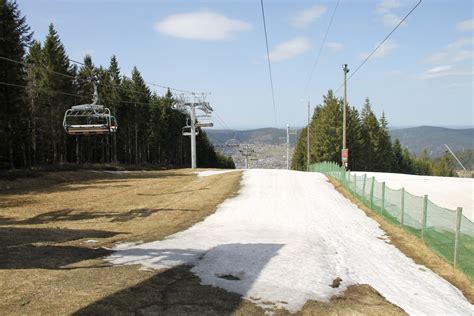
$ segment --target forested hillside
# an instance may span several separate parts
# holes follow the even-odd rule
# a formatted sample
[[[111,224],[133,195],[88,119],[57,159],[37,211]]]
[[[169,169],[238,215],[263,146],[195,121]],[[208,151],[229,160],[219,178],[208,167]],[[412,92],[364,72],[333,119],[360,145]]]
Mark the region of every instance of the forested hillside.
[[[117,58],[113,55],[106,67],[94,65],[92,58],[87,55],[82,62],[73,62],[69,58],[57,32],[51,23],[47,37],[41,42],[32,40],[32,32],[14,2],[1,2],[0,9],[0,138],[0,168],[22,168],[48,164],[93,162],[97,163],[152,164],[162,166],[188,166],[190,162],[190,138],[182,136],[182,128],[186,123],[187,113],[172,108],[175,98],[169,89],[163,96],[151,91],[136,66],[129,77],[122,75]],[[66,134],[62,126],[63,117],[66,110],[74,105],[92,103],[93,86],[90,80],[95,77],[99,80],[99,104],[108,107],[118,122],[118,130],[116,134],[104,135],[71,136]],[[197,142],[198,167],[233,167],[233,161],[215,152],[204,131],[200,131]]]
[[[388,129],[388,121],[383,112],[378,119],[372,110],[370,102],[367,98],[360,114],[356,107],[348,107],[347,116],[347,146],[349,150],[349,166],[350,170],[367,171],[391,172],[426,175],[452,176],[455,174],[452,166],[451,159],[447,154],[433,160],[429,156],[425,150],[418,156],[410,153],[407,148],[403,148],[397,138],[392,142]],[[333,92],[329,90],[323,101],[323,104],[316,107],[310,124],[310,163],[327,161],[341,162],[342,136],[343,100],[334,96]],[[306,127],[300,134],[292,160],[292,169],[301,170],[306,170],[307,143],[306,138]]]
[[[418,126],[420,127],[415,127],[390,130],[390,134],[394,139],[398,137],[403,147],[407,147],[409,151],[418,155],[422,153],[425,148],[431,157],[437,157],[443,155],[447,149],[443,144],[448,144],[453,151],[462,151],[472,149],[474,149],[474,128],[458,129],[430,126]]]

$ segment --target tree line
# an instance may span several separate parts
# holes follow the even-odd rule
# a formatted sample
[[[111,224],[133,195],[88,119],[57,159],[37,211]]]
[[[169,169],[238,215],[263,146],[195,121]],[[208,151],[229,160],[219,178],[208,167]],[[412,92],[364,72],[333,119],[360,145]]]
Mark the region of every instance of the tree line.
[[[187,113],[172,108],[177,98],[168,90],[163,97],[150,90],[138,69],[134,67],[130,77],[122,75],[117,58],[113,55],[107,68],[94,65],[91,56],[86,55],[82,63],[72,63],[52,23],[49,27],[49,31],[43,42],[32,40],[33,34],[15,1],[0,0],[0,58],[0,99],[0,168],[26,168],[48,164],[69,163],[106,163],[147,164],[181,167],[190,165],[190,138],[182,135],[182,129],[188,118]],[[99,103],[109,108],[119,124],[117,133],[109,135],[88,135],[72,136],[65,133],[62,124],[65,111],[74,105],[92,103],[93,85],[91,80],[94,76],[99,81]],[[198,167],[217,167],[234,168],[233,160],[216,152],[204,131],[200,130],[197,139],[197,149]]]
[[[360,113],[355,107],[348,106],[346,114],[347,124],[347,146],[349,150],[349,169],[360,171],[390,172],[423,175],[454,176],[454,170],[448,154],[431,160],[426,150],[419,156],[410,153],[407,148],[403,148],[397,138],[392,142],[388,129],[388,122],[384,112],[379,118],[373,113],[369,98],[367,98]],[[316,107],[309,125],[310,131],[310,163],[328,161],[341,162],[343,125],[343,99],[336,97],[331,89],[323,98],[323,104]],[[307,148],[307,126],[300,133],[292,159],[292,170],[306,170]]]

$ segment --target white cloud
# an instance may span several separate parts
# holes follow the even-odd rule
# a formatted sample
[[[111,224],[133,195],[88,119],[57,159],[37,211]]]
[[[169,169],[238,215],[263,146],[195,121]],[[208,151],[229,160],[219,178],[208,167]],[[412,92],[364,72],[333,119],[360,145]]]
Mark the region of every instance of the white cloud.
[[[382,16],[382,21],[384,25],[384,26],[393,27],[394,27],[399,24],[402,19],[396,15],[391,13],[387,13]],[[406,22],[405,22],[401,25],[406,25]]]
[[[390,54],[394,49],[398,47],[398,44],[393,40],[388,39],[390,40],[385,41],[372,56],[372,58],[381,58],[386,56]],[[360,59],[364,59],[368,57],[370,53],[361,53],[359,56]],[[375,48],[381,43],[377,43],[374,47]]]
[[[452,69],[452,65],[445,65],[443,66],[437,66],[430,69],[425,72],[428,74],[437,74],[445,72]]]
[[[287,41],[283,42],[279,44],[274,48],[270,52],[270,61],[277,62],[287,60],[293,58],[306,52],[311,49],[311,44],[309,40],[305,37],[299,36]]]
[[[383,0],[379,2],[376,7],[376,12],[381,14],[388,13],[392,10],[400,7],[401,6],[401,2],[398,0]]]
[[[470,87],[474,88],[474,81],[471,79],[470,81],[456,82],[450,83],[444,86],[447,88],[459,88]]]
[[[398,0],[383,0],[377,4],[376,8],[376,12],[379,16],[384,26],[390,27],[394,27],[399,24],[402,18],[393,12],[396,9],[400,8],[403,4]],[[407,24],[405,21],[401,26],[406,26]]]
[[[303,10],[299,12],[289,20],[292,26],[301,28],[306,26],[320,17],[327,11],[327,7],[320,5],[315,5],[311,7],[311,8]]]
[[[449,49],[461,49],[467,46],[469,46],[472,48],[473,45],[474,47],[474,37],[464,37],[462,38],[461,38],[452,43],[451,43],[446,47]]]
[[[474,52],[473,48],[474,44],[474,38],[470,37],[465,37],[457,40],[449,44],[443,49],[430,55],[423,59],[423,63],[437,65],[435,64],[458,63],[467,60],[474,60]]]
[[[471,49],[471,51],[466,50],[462,50],[453,55],[452,58],[452,62],[457,63],[467,60],[474,60],[474,53]]]
[[[461,32],[473,31],[474,29],[474,19],[470,19],[462,21],[461,21],[456,24],[456,29]]]
[[[441,66],[437,66],[429,69],[422,73],[419,77],[419,78],[423,80],[437,78],[452,76],[472,76],[474,73],[474,68],[471,67],[471,69],[467,68],[454,67],[453,65],[443,65]]]
[[[246,31],[251,28],[250,24],[240,20],[232,19],[218,13],[207,10],[196,11],[196,12],[177,14],[171,15],[154,24],[154,29],[159,32],[169,36],[188,39],[213,41],[230,39],[234,33]]]
[[[444,63],[449,56],[450,55],[446,52],[442,51],[441,52],[437,52],[433,54],[426,57],[423,61],[424,63],[435,64],[439,64]]]
[[[328,42],[325,44],[325,48],[326,47],[334,52],[340,52],[344,49],[344,45],[340,43],[334,42]]]

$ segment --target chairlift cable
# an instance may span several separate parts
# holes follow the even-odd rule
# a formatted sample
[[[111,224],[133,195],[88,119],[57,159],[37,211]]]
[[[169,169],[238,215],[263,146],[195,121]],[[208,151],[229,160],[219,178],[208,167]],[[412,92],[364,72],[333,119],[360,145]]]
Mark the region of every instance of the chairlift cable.
[[[266,23],[263,0],[261,0],[261,6],[263,23],[265,38],[266,47],[267,55],[268,66],[270,82],[272,97],[273,108],[274,114],[275,128],[277,124],[277,115],[275,101],[275,97],[272,72],[270,57],[269,52],[268,38],[266,24]]]

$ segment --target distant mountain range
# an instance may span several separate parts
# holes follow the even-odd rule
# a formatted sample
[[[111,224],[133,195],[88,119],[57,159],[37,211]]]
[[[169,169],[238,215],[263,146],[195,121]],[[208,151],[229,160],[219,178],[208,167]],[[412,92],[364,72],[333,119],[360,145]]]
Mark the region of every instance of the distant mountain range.
[[[409,151],[416,154],[420,154],[426,148],[431,157],[436,157],[442,155],[446,150],[444,144],[447,144],[454,152],[458,152],[470,149],[474,149],[474,128],[462,129],[454,129],[441,127],[427,126],[422,126],[418,127],[406,128],[390,130],[390,134],[393,140],[398,137],[403,147],[407,147]]]
[[[228,140],[236,138],[239,142],[244,143],[258,144],[275,145],[283,143],[286,141],[286,129],[270,128],[259,128],[261,129],[243,130],[226,130],[206,129],[207,134],[214,145],[224,145]],[[296,136],[291,134],[290,139],[290,143],[292,144],[296,143]]]
[[[458,152],[470,149],[474,149],[474,128],[457,129],[429,126],[422,126],[418,127],[403,128],[390,130],[391,140],[399,139],[403,147],[407,147],[409,151],[418,155],[426,148],[431,157],[436,157],[442,155],[446,149],[444,144],[448,144],[453,151]],[[235,137],[242,143],[263,144],[273,145],[280,144],[285,141],[281,138],[286,138],[286,130],[274,128],[259,128],[261,129],[243,130],[236,131],[228,130],[224,130],[206,129],[206,133],[208,134],[211,141],[216,145],[225,145],[226,141]],[[292,134],[290,141],[293,145],[296,141],[296,136]]]

